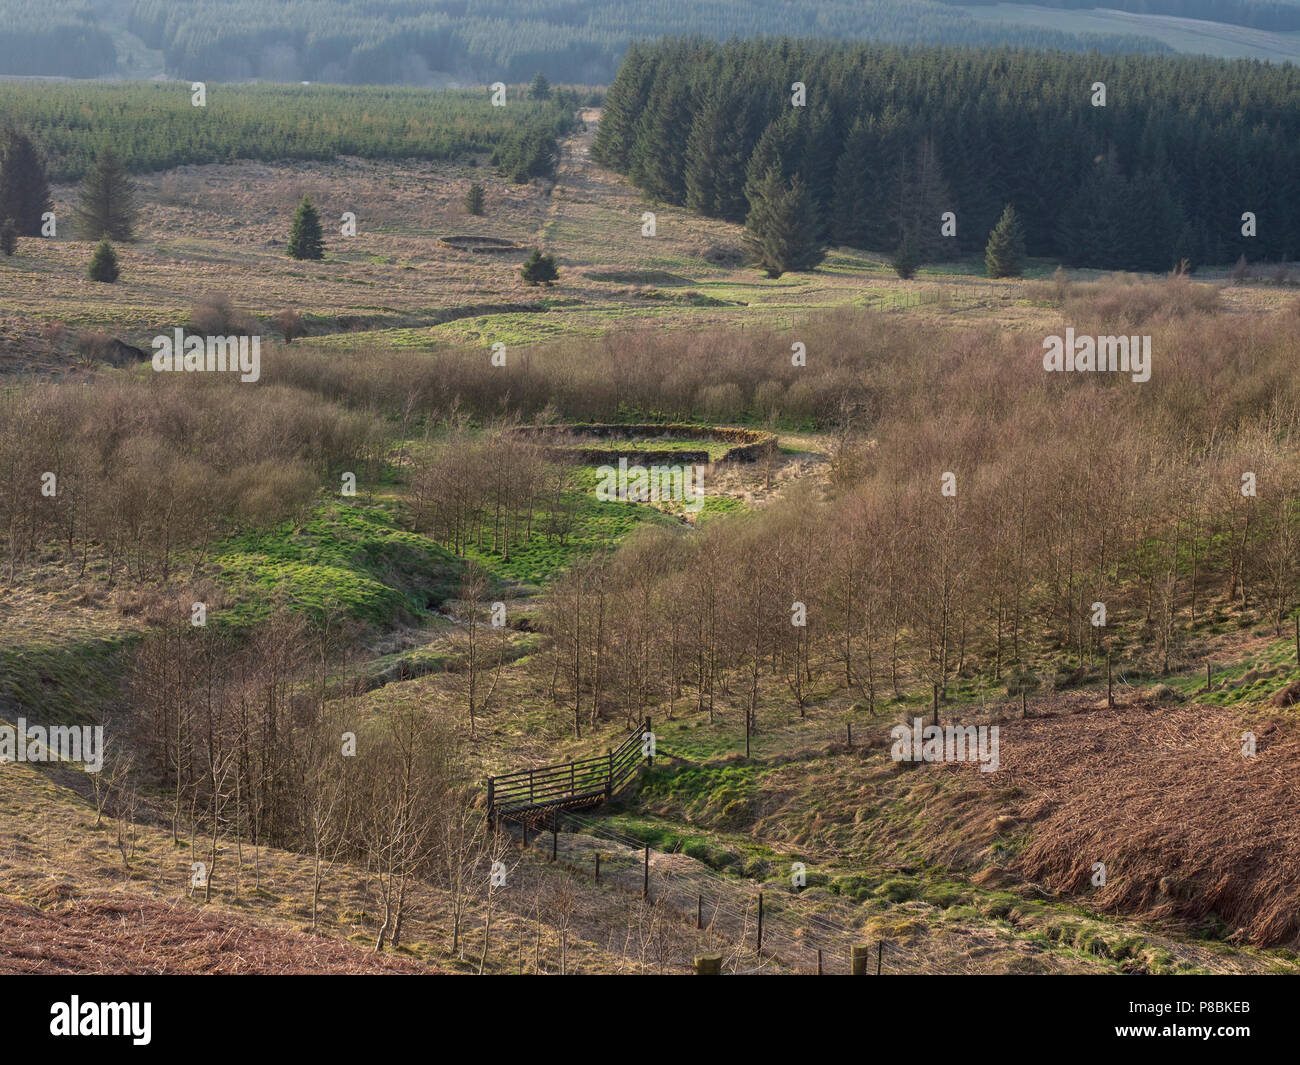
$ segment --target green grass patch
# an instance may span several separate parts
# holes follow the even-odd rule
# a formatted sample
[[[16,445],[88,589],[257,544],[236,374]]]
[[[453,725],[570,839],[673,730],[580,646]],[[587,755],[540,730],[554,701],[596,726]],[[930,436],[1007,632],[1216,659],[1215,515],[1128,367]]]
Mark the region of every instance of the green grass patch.
[[[576,484],[567,497],[573,516],[571,528],[563,539],[536,533],[527,541],[512,548],[508,559],[499,552],[479,549],[472,544],[465,554],[480,563],[494,576],[535,585],[544,584],[578,559],[598,549],[612,548],[640,527],[655,524],[677,527],[678,523],[671,517],[647,505],[628,502],[602,502],[595,497],[596,472],[594,467],[579,467],[576,471]]]
[[[424,537],[399,528],[388,510],[381,506],[341,501],[320,503],[300,525],[290,523],[233,537],[218,545],[213,557],[222,581],[237,599],[221,620],[237,627],[258,622],[270,614],[276,602],[320,616],[340,610],[352,617],[378,625],[388,625],[407,618],[421,618],[453,595],[463,564],[443,548]]]

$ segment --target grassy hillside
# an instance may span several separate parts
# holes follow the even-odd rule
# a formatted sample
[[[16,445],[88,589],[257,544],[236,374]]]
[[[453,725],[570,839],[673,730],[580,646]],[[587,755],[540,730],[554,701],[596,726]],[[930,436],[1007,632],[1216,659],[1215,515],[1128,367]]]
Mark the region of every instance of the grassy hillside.
[[[224,162],[141,177],[142,225],[113,287],[84,282],[85,242],[27,239],[1,265],[0,494],[0,719],[108,724],[112,757],[98,782],[72,765],[0,764],[0,971],[688,973],[697,954],[721,953],[728,971],[844,971],[850,947],[870,943],[888,973],[1295,973],[1300,965],[1293,835],[1300,672],[1290,628],[1300,566],[1293,546],[1295,289],[1286,278],[1106,279],[1033,261],[1023,279],[988,282],[976,260],[936,264],[901,282],[879,254],[835,249],[817,270],[766,281],[739,259],[740,227],[648,201],[588,158],[595,111],[565,143],[557,183],[507,184],[466,161]],[[594,464],[566,467],[515,429],[532,421],[739,424],[775,432],[778,447],[757,462],[722,463],[715,432],[606,442],[629,457],[682,447],[707,452],[704,510],[596,500]],[[499,838],[482,832],[487,776],[604,755],[649,715],[656,759],[614,803]],[[259,384],[160,380],[147,365],[103,366],[103,333],[139,345],[219,312],[265,331]],[[1065,328],[1151,333],[1160,361],[1148,385],[1042,374],[1042,338]],[[892,726],[937,711],[945,722],[1000,728],[1001,767],[899,762],[890,755]],[[323,208],[327,258],[302,264],[283,255],[289,213],[305,191]],[[534,244],[557,254],[562,276],[548,289],[524,285],[517,266]],[[26,491],[52,463],[70,487],[47,506]],[[292,306],[309,335],[282,345],[267,319]],[[959,471],[960,508],[929,510],[946,469]],[[484,217],[462,209],[470,181],[488,186]],[[1095,597],[1111,610],[1101,634],[1086,621]],[[1254,503],[1239,493],[1242,469],[1260,474]],[[797,598],[814,621],[805,636],[789,620]],[[343,210],[357,213],[357,237],[334,235]],[[389,835],[410,822],[438,830],[431,838]],[[645,210],[657,213],[657,236],[640,236]],[[760,890],[766,940],[753,948]]]
[[[114,286],[87,286],[82,279],[92,246],[61,231],[57,240],[21,239],[18,254],[0,263],[6,283],[0,295],[0,368],[10,371],[68,369],[80,359],[78,336],[101,329],[147,351],[153,337],[187,325],[194,307],[216,296],[264,321],[288,307],[302,313],[311,342],[352,349],[370,340],[376,347],[435,352],[455,343],[523,345],[564,336],[595,336],[633,324],[672,329],[759,322],[787,326],[819,308],[861,307],[921,318],[1035,328],[1044,309],[1020,282],[989,282],[977,260],[924,267],[913,282],[898,281],[884,253],[834,251],[816,272],[767,280],[742,263],[741,227],[644,200],[624,180],[590,164],[589,149],[598,112],[587,111],[587,129],[565,141],[555,188],[507,183],[476,167],[439,163],[372,164],[357,160],[289,165],[243,163],[191,168],[138,178],[141,218],[137,242],[118,248],[123,277]],[[322,263],[295,262],[285,254],[290,216],[304,193],[320,207],[325,226],[326,258]],[[519,266],[532,245],[555,253],[562,273],[552,287],[529,287],[519,277]],[[518,249],[492,254],[459,250],[439,238],[459,234],[492,236]],[[1228,290],[1233,306],[1278,306],[1287,292],[1261,286]],[[464,211],[464,192],[476,180],[487,187],[487,213],[480,219]],[[63,219],[75,201],[75,187],[55,187],[55,213]],[[656,211],[656,237],[641,237],[641,214]],[[344,210],[357,216],[356,237],[339,234]],[[1047,278],[1054,267],[1031,261],[1026,278]]]

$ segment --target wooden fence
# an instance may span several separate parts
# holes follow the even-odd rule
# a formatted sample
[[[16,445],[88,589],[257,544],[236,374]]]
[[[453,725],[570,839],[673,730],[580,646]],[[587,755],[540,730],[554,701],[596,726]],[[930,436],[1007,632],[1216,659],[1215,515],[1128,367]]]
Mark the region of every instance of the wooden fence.
[[[556,809],[575,809],[597,806],[615,795],[635,777],[643,761],[653,763],[652,747],[647,746],[646,739],[652,729],[648,716],[644,722],[627,735],[620,745],[605,755],[520,771],[488,778],[488,813],[494,822],[501,816],[517,819]]]

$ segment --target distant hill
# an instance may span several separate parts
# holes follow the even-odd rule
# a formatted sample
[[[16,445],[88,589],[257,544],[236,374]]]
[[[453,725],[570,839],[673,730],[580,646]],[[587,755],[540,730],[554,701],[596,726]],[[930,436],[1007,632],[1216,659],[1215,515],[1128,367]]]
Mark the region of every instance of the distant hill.
[[[668,34],[697,34],[716,39],[778,34],[910,44],[1002,45],[1111,53],[1171,51],[1169,44],[1132,32],[1092,33],[977,18],[961,8],[932,0],[601,0],[433,0],[381,0],[361,6],[337,0],[0,0],[0,76],[171,77],[213,80],[319,81],[360,84],[430,84],[446,86],[529,79],[540,69],[553,81],[594,84],[611,80],[629,41]]]
[[[1295,0],[945,0],[955,6],[970,7],[992,6],[1031,6],[1070,10],[1106,9],[1153,16],[1167,16],[1202,20],[1263,30],[1286,32],[1300,29],[1300,3]]]
[[[1300,4],[1297,0],[1036,0],[950,0],[965,12],[992,27],[1035,25],[1061,32],[1079,34],[1135,34],[1160,40],[1178,53],[1296,63],[1300,61]]]

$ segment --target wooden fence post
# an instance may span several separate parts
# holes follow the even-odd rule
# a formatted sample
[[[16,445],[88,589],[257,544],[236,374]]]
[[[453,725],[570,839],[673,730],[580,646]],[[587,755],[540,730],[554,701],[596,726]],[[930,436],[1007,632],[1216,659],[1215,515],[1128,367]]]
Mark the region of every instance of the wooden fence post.
[[[1112,665],[1112,656],[1108,650],[1107,657],[1107,707],[1114,707],[1113,692]]]
[[[756,952],[761,954],[762,946],[763,921],[764,911],[763,891],[758,892],[758,916],[757,927]]]
[[[600,879],[600,855],[598,851],[595,856],[595,883],[599,885]]]
[[[702,893],[698,893],[697,898],[696,930],[702,929]]]
[[[876,975],[881,975],[883,952],[883,941],[878,942],[877,961],[877,968]]]
[[[649,870],[649,862],[650,848],[647,844],[644,849],[643,888],[643,900],[648,900]]]
[[[852,945],[851,950],[851,975],[866,975],[870,951],[869,943],[862,945]]]
[[[721,955],[694,956],[695,975],[719,975],[722,971],[721,967],[722,961]]]

